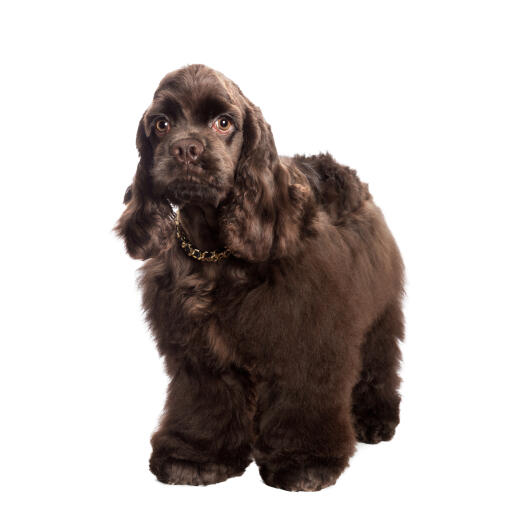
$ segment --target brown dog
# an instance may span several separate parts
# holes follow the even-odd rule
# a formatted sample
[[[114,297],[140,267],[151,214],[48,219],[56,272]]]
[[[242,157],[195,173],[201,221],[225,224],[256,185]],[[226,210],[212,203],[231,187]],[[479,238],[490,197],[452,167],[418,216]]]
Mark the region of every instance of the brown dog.
[[[176,484],[210,484],[241,474],[253,458],[259,466],[261,476],[267,484],[288,490],[318,490],[334,483],[354,452],[356,440],[372,443],[391,439],[399,420],[399,339],[403,338],[402,296],[403,292],[403,266],[397,246],[369,192],[354,171],[335,162],[331,155],[282,157],[277,154],[270,128],[263,116],[232,81],[205,66],[193,65],[168,74],[161,82],[139,125],[136,142],[141,157],[134,180],[125,195],[126,209],[115,228],[132,257],[147,260],[142,269],[143,307],[171,379],[164,416],[152,440],[151,470],[161,482]],[[177,218],[171,204],[180,208]]]

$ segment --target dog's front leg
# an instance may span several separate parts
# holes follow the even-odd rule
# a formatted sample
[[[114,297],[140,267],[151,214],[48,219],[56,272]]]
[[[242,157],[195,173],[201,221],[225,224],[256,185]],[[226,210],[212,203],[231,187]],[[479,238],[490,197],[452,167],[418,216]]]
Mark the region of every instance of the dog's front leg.
[[[324,357],[322,363],[318,363],[312,356],[300,358],[301,370],[270,377],[258,387],[258,404],[255,419],[256,439],[253,454],[263,480],[268,485],[290,491],[316,491],[334,484],[344,469],[355,450],[356,439],[350,412],[351,393],[358,366],[358,356],[355,350],[345,350],[339,358]],[[348,346],[356,344],[354,340],[345,342]]]
[[[253,406],[253,394],[250,381],[243,373],[231,369],[216,373],[207,368],[184,363],[178,370],[170,384],[164,413],[158,430],[152,437],[153,452],[150,461],[150,469],[161,482],[172,484],[206,485],[223,481],[230,477],[241,475],[250,462]]]

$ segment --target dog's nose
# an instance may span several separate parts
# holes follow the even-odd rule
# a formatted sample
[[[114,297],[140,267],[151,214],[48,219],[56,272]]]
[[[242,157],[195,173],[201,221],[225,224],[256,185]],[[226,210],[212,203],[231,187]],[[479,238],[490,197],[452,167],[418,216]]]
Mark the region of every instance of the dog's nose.
[[[183,163],[195,162],[200,156],[204,150],[204,146],[198,141],[194,139],[182,139],[172,145],[170,149],[170,153],[179,161]]]

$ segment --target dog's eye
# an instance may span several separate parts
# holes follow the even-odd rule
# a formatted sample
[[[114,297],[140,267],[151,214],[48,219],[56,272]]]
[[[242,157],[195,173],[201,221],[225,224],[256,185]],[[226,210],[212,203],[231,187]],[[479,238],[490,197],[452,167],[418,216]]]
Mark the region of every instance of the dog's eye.
[[[158,134],[162,134],[167,133],[170,129],[170,125],[167,119],[163,118],[161,118],[156,121],[155,126],[156,131]]]
[[[224,134],[230,131],[232,127],[232,123],[228,117],[222,116],[215,120],[213,124],[213,127],[216,131]]]

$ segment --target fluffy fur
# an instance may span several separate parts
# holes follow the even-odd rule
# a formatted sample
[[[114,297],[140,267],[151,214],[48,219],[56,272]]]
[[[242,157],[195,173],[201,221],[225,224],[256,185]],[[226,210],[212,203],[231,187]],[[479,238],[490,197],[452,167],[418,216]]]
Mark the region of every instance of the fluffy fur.
[[[333,484],[348,464],[357,440],[370,443],[391,439],[399,420],[399,339],[403,338],[402,296],[403,290],[403,266],[398,248],[368,190],[353,170],[338,164],[329,154],[288,158],[277,155],[271,131],[260,112],[231,80],[204,66],[194,64],[165,76],[139,126],[136,143],[141,157],[134,179],[125,196],[126,208],[115,228],[132,257],[146,260],[140,275],[144,310],[171,379],[162,421],[152,438],[151,470],[161,482],[173,484],[212,484],[242,474],[253,458],[265,483],[288,490],[317,490]],[[174,211],[169,202],[179,207],[182,225],[195,247],[207,251],[227,246],[234,254],[220,263],[198,261],[186,255],[176,240]],[[224,135],[213,128],[220,115],[228,118],[233,130]],[[162,135],[154,128],[159,119],[167,120],[170,130]],[[183,158],[189,143],[194,145],[191,158]]]

